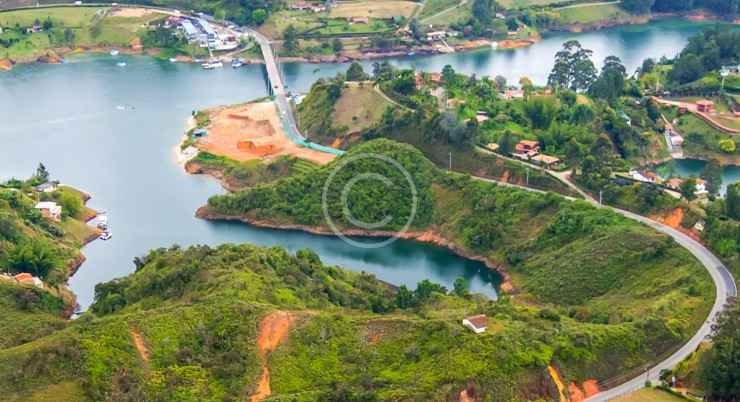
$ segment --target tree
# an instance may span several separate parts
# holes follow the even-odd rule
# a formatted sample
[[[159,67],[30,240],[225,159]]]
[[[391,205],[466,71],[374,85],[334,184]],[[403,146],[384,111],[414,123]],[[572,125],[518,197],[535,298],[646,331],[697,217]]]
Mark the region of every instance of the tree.
[[[712,347],[702,355],[699,364],[699,379],[703,386],[707,399],[711,401],[735,401],[740,393],[740,304],[734,302],[718,315],[717,322],[713,326]]]
[[[468,138],[468,130],[457,118],[455,113],[443,112],[440,116],[438,124],[439,128],[438,133],[445,135],[447,142],[453,144],[458,145],[464,143]]]
[[[47,31],[53,28],[53,23],[49,16],[45,20],[42,25],[42,29],[45,31]]]
[[[678,58],[669,74],[670,80],[682,83],[692,82],[701,77],[704,71],[702,63],[699,57],[694,54],[687,54]]]
[[[679,187],[679,191],[682,196],[689,201],[695,199],[696,181],[693,177],[689,179],[685,180],[681,183]]]
[[[530,94],[535,90],[534,85],[530,78],[526,77],[527,76],[522,76],[519,81],[520,86],[525,93],[525,94],[529,95]]]
[[[343,44],[341,40],[338,38],[334,38],[332,41],[332,48],[335,53],[339,53],[341,52],[343,48]]]
[[[400,286],[396,295],[396,305],[402,309],[406,309],[415,306],[414,296],[412,292],[404,285]]]
[[[647,74],[651,73],[654,69],[656,64],[654,59],[650,58],[644,60],[641,67],[640,68],[640,73],[643,74]]]
[[[605,60],[600,76],[594,83],[589,90],[590,94],[595,97],[607,100],[612,102],[623,94],[626,75],[626,69],[619,58],[615,56],[608,56]]]
[[[511,17],[506,20],[506,25],[508,30],[511,31],[517,31],[519,27],[519,23],[518,21],[515,17]]]
[[[35,238],[31,238],[15,246],[8,254],[7,260],[10,267],[14,272],[28,272],[41,278],[45,278],[51,269],[59,265],[60,259],[57,252],[51,244],[43,239]]]
[[[347,81],[362,81],[366,79],[367,75],[360,64],[354,61],[350,66],[347,71],[346,76]]]
[[[718,160],[712,158],[705,166],[700,176],[705,182],[705,186],[707,191],[712,195],[717,195],[721,187],[722,181],[722,168]]]
[[[48,182],[50,176],[48,171],[43,163],[39,163],[34,176],[40,183],[44,183]]]
[[[456,73],[454,69],[451,65],[448,64],[443,67],[442,72],[442,78],[446,84],[450,85],[454,85],[456,81]]]
[[[499,139],[498,142],[500,152],[505,155],[510,155],[513,148],[514,147],[513,142],[513,133],[508,129],[503,132],[503,133]]]
[[[469,285],[467,281],[464,277],[459,277],[454,281],[453,288],[453,293],[460,297],[465,297],[469,295]]]
[[[76,35],[75,34],[70,28],[66,28],[63,32],[63,39],[66,44],[70,45],[74,44]]]
[[[555,99],[551,97],[541,96],[537,96],[529,99],[524,103],[524,112],[530,120],[534,128],[543,129],[548,128],[557,115],[558,107]]]
[[[68,216],[74,217],[78,217],[82,213],[83,209],[83,205],[79,197],[69,192],[62,192],[59,196],[58,201],[61,206],[64,213]]]
[[[727,187],[727,191],[725,199],[725,205],[726,213],[729,217],[733,219],[740,220],[740,181],[735,183],[731,184]]]
[[[504,77],[500,75],[497,75],[494,79],[496,86],[499,90],[504,90],[506,87],[507,83],[507,79]]]
[[[479,23],[484,26],[489,26],[492,22],[493,18],[495,2],[491,0],[474,0],[472,10],[472,14]]]
[[[297,32],[294,26],[291,23],[285,30],[283,34],[283,46],[287,52],[292,53],[296,52],[299,47],[297,36]]]
[[[555,59],[555,64],[548,78],[548,85],[555,88],[568,88],[574,91],[581,90],[585,90],[591,87],[596,78],[596,69],[590,58],[593,52],[587,49],[583,49],[579,41],[574,40],[564,42],[563,49],[556,54]]]
[[[736,148],[736,146],[735,142],[731,139],[721,139],[719,142],[719,147],[721,151],[731,154],[735,152]]]
[[[256,25],[260,25],[264,23],[266,21],[268,14],[266,10],[261,8],[260,8],[253,10],[251,14],[251,18],[252,22]]]

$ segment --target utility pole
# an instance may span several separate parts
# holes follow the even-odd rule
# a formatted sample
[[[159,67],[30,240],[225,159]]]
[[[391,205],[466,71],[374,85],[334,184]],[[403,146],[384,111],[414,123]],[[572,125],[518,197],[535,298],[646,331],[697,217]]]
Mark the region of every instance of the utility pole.
[[[526,185],[529,186],[529,176],[530,170],[528,167],[526,170]]]
[[[452,153],[450,150],[449,155],[449,170],[452,171]]]
[[[725,81],[726,77],[728,76],[730,71],[726,67],[722,67],[721,71],[720,72],[721,78],[722,76],[721,88],[720,92],[723,93],[724,93],[724,89]]]
[[[603,190],[600,190],[599,193],[599,204],[602,205],[603,205]]]

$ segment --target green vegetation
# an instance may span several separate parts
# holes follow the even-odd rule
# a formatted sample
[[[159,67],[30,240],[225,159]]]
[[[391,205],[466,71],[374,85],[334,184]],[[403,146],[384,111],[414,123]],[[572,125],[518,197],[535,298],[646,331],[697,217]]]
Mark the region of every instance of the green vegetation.
[[[594,4],[592,5],[587,5],[567,7],[557,10],[560,17],[560,22],[564,24],[587,24],[607,20],[616,20],[629,18],[634,16],[624,9],[618,4]]]
[[[321,204],[322,185],[336,166],[363,154],[381,154],[395,159],[410,173],[417,191],[418,208],[410,230],[432,230],[471,254],[482,255],[508,268],[521,295],[534,309],[511,304],[508,318],[495,319],[506,335],[522,329],[520,318],[535,332],[520,332],[518,339],[558,327],[567,346],[548,343],[528,348],[532,363],[523,367],[541,367],[554,358],[568,378],[607,378],[642,363],[672,348],[702,322],[711,299],[712,288],[700,266],[672,240],[605,210],[597,210],[585,204],[569,202],[551,194],[541,195],[499,187],[455,174],[442,173],[412,147],[379,139],[352,148],[346,155],[313,172],[293,176],[230,195],[212,197],[208,207],[221,213],[271,221],[325,227]],[[424,364],[430,350],[447,350],[446,335],[422,336],[430,327],[424,322],[418,327],[404,319],[403,332],[390,332],[387,348],[359,358],[353,352],[358,346],[354,319],[320,315],[302,334],[292,339],[274,362],[275,389],[293,392],[307,384],[349,383],[343,392],[358,392],[351,384],[366,377],[355,371],[352,361],[363,362],[356,368],[373,372],[376,358],[380,377],[383,384],[397,384],[392,395],[407,389],[425,394],[440,387],[431,371],[427,380],[411,384],[412,379],[430,368]],[[364,173],[380,174],[390,179],[390,188],[367,180],[355,183],[347,193],[349,214],[363,222],[378,222],[388,215],[392,220],[377,230],[398,230],[409,216],[410,192],[408,184],[395,168],[371,158],[345,164],[334,178],[327,194],[329,214],[340,229],[353,229],[339,204],[339,194],[351,178]],[[418,344],[412,360],[417,374],[406,376],[403,362],[389,357],[413,337]],[[461,356],[468,369],[457,375],[459,380],[480,364]],[[580,335],[599,340],[580,346],[571,345]],[[476,347],[482,354],[497,353],[486,347],[489,337]],[[469,344],[456,342],[455,353],[464,356]],[[312,333],[331,332],[331,340],[320,342]],[[489,365],[501,360],[486,358],[488,373],[500,372]],[[433,327],[448,334],[456,332],[450,325]],[[287,356],[296,353],[302,359],[293,363]],[[511,339],[497,332],[493,339]],[[445,312],[434,313],[421,308],[436,318]],[[513,359],[510,348],[503,359]]]
[[[287,157],[281,157],[268,163],[257,160],[240,162],[201,151],[187,163],[186,169],[193,169],[202,172],[218,172],[225,186],[233,191],[253,186],[257,184],[271,182],[279,178],[287,176],[297,171],[310,171],[316,167],[308,161]]]
[[[142,17],[123,17],[110,15],[110,8],[90,7],[59,7],[57,8],[44,8],[36,10],[22,10],[6,12],[0,12],[0,25],[3,29],[0,39],[0,57],[23,61],[33,60],[44,55],[49,49],[82,46],[106,46],[129,47],[133,39],[147,35],[148,28],[141,28],[162,18],[161,14],[152,13]],[[28,32],[31,28],[35,32]]]

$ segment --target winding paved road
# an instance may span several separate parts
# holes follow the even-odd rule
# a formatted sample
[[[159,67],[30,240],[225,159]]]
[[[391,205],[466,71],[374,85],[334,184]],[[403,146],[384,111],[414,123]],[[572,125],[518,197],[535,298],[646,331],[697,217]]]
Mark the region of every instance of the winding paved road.
[[[700,343],[706,339],[711,333],[711,328],[718,313],[724,309],[729,297],[737,297],[737,289],[736,284],[731,274],[720,260],[704,246],[680,231],[640,215],[617,208],[600,204],[582,190],[578,189],[588,202],[597,208],[607,208],[628,218],[637,221],[671,237],[680,245],[693,254],[709,273],[714,283],[716,291],[715,301],[707,318],[691,339],[666,359],[651,367],[649,371],[641,374],[630,380],[617,386],[601,392],[584,400],[584,402],[606,401],[611,400],[643,388],[648,380],[658,384],[660,372],[665,369],[671,369],[697,349]],[[543,193],[543,191],[523,186],[480,177],[473,177],[479,180],[496,183],[504,186],[516,188],[534,192]],[[578,188],[565,177],[557,175],[555,176],[570,187]],[[573,196],[564,198],[574,201]]]

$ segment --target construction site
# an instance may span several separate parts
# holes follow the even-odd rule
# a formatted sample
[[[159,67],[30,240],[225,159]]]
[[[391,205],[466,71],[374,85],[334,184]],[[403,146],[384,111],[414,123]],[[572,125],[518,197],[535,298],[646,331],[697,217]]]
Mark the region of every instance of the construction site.
[[[221,107],[209,111],[209,123],[205,129],[206,134],[196,140],[194,144],[200,150],[239,161],[256,160],[268,160],[285,155],[300,158],[319,164],[325,164],[331,161],[335,155],[306,148],[291,141],[285,134],[274,102],[270,101],[259,102]]]

